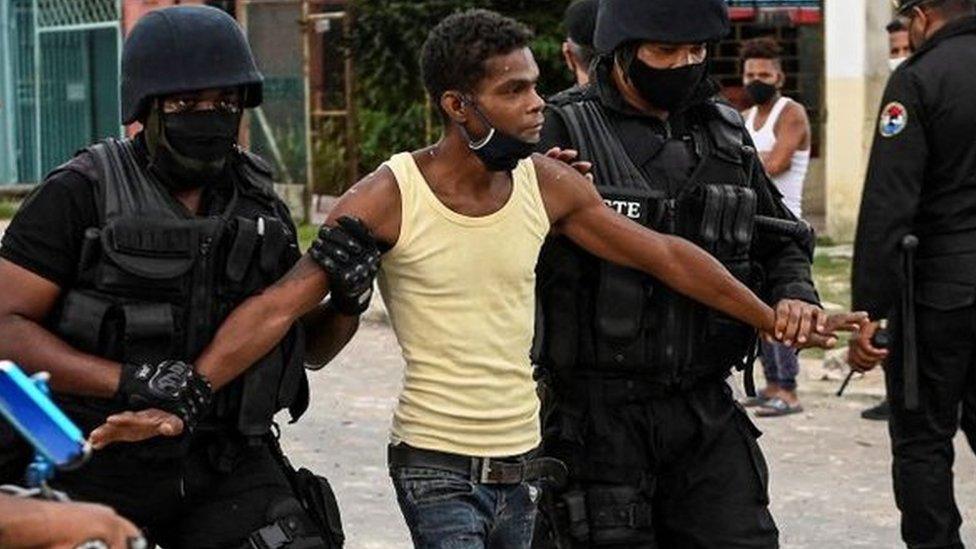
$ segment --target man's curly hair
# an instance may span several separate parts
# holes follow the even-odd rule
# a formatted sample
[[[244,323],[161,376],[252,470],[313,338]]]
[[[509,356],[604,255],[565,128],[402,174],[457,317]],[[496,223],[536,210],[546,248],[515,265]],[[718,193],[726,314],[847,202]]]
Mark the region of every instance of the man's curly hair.
[[[782,54],[782,48],[773,38],[767,37],[760,37],[744,42],[739,53],[742,61],[753,59],[766,59],[776,61],[780,61]]]
[[[486,61],[497,55],[503,55],[528,46],[534,34],[524,25],[512,19],[491,11],[482,9],[473,9],[449,16],[441,21],[429,34],[422,48],[421,67],[425,87],[432,101],[438,106],[443,93],[449,90],[458,90],[466,93],[473,92],[477,85],[486,75]]]

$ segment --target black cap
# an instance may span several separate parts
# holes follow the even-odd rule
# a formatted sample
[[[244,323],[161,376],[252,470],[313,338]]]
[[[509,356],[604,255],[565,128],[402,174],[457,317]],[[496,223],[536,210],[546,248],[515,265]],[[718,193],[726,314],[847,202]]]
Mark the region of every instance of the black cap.
[[[570,5],[566,10],[564,17],[564,25],[567,31],[567,36],[575,43],[581,46],[589,47],[593,47],[594,41],[594,35],[599,5],[599,0],[577,0]]]
[[[601,0],[595,35],[595,45],[597,50],[604,53],[612,52],[625,43],[636,41],[646,41],[677,44],[689,43],[715,42],[726,36],[730,29],[730,18],[725,0]]]
[[[253,107],[261,104],[263,78],[257,67],[250,47],[239,25],[229,14],[217,8],[195,5],[161,8],[143,16],[129,34],[123,48],[121,64],[121,102],[123,123],[128,124],[144,116],[153,97],[213,88],[244,87],[244,107]]]

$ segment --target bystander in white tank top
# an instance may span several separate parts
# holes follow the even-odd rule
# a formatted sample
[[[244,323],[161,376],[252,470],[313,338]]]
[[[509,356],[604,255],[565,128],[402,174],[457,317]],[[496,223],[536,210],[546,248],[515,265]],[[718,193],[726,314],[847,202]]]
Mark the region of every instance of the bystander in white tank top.
[[[791,212],[799,218],[802,218],[802,201],[804,182],[809,165],[811,152],[807,150],[797,151],[792,156],[790,168],[777,176],[771,178],[783,197],[783,202]],[[755,144],[757,151],[762,152],[772,151],[777,141],[774,130],[783,111],[793,100],[782,96],[773,107],[765,123],[762,128],[756,129],[755,123],[758,112],[758,107],[753,107],[749,110],[746,122],[747,128]]]

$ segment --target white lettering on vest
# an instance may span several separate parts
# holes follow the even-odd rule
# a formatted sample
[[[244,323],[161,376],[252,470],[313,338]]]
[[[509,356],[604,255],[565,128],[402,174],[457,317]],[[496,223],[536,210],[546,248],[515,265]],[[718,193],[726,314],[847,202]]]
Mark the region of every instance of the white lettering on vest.
[[[641,218],[641,203],[632,201],[611,199],[604,199],[605,204],[618,213],[631,219],[638,220]]]

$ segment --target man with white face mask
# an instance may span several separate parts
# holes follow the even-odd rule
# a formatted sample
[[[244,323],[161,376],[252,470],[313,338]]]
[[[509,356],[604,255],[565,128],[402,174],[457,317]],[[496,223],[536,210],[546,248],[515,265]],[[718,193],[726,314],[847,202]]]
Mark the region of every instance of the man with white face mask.
[[[889,47],[889,67],[892,72],[900,66],[912,53],[912,49],[909,37],[908,22],[904,17],[898,16],[885,27],[888,33]]]

